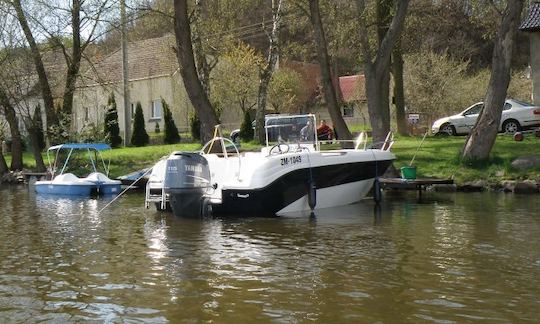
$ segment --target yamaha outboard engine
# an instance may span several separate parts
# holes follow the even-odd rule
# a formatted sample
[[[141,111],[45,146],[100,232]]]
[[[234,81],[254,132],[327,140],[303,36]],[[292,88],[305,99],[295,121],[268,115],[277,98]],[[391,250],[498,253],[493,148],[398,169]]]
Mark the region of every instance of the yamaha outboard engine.
[[[210,186],[210,172],[207,160],[201,155],[197,153],[185,152],[175,152],[166,160],[166,168],[164,182],[164,187],[169,196],[169,203],[175,216],[194,217],[198,217],[203,216],[207,213],[208,205],[205,195]]]

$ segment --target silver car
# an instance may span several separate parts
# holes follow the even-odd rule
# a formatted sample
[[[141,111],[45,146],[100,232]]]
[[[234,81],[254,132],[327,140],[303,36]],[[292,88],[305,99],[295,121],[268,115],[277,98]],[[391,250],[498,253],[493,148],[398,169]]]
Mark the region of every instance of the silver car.
[[[501,120],[499,127],[499,132],[514,133],[522,129],[540,125],[540,107],[520,101],[512,99],[506,99],[503,109]],[[432,126],[432,134],[447,134],[451,135],[468,134],[475,124],[480,112],[484,105],[482,101],[471,106],[458,114],[436,120]]]

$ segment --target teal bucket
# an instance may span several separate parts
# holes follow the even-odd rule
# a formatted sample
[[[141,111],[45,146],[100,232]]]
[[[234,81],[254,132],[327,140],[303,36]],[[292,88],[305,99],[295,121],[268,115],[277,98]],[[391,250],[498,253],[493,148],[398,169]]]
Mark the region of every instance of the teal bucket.
[[[403,166],[405,167],[401,167],[401,175],[402,179],[412,180],[416,179],[416,166]]]

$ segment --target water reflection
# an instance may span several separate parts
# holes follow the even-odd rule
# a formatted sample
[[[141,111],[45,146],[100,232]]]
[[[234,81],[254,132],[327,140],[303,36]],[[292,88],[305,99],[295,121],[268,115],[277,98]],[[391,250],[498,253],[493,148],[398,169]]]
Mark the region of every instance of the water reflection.
[[[127,195],[101,213],[97,213],[109,200],[66,199],[37,196],[23,187],[0,191],[1,214],[0,237],[4,243],[0,247],[0,321],[45,321],[168,322],[188,321],[247,322],[260,321],[297,322],[304,321],[337,322],[416,322],[420,321],[459,322],[475,320],[502,321],[534,320],[540,315],[537,305],[540,300],[540,252],[535,243],[540,232],[540,223],[530,199],[509,195],[477,194],[426,195],[427,202],[416,203],[414,193],[384,200],[379,209],[370,201],[344,207],[274,218],[232,218],[182,219],[142,208],[143,197],[139,194]]]

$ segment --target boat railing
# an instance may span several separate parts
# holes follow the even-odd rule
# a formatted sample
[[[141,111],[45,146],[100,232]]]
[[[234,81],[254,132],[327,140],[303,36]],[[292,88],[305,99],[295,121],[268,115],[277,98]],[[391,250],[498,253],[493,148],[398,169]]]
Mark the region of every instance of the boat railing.
[[[207,154],[211,153],[215,142],[219,142],[222,150],[223,157],[227,159],[229,158],[229,154],[227,150],[227,145],[226,147],[225,142],[232,144],[232,148],[233,147],[238,158],[238,166],[237,179],[240,180],[241,164],[241,156],[237,146],[233,141],[226,137],[222,136],[221,129],[221,125],[216,125],[214,132],[214,137],[204,145],[200,151],[201,154]]]
[[[389,151],[393,145],[394,141],[394,135],[392,131],[389,131],[384,141],[374,142],[368,145],[368,136],[366,132],[361,132],[355,139],[351,140],[329,140],[317,141],[317,146],[319,150],[321,145],[322,144],[353,144],[355,150],[378,149],[385,151]]]

